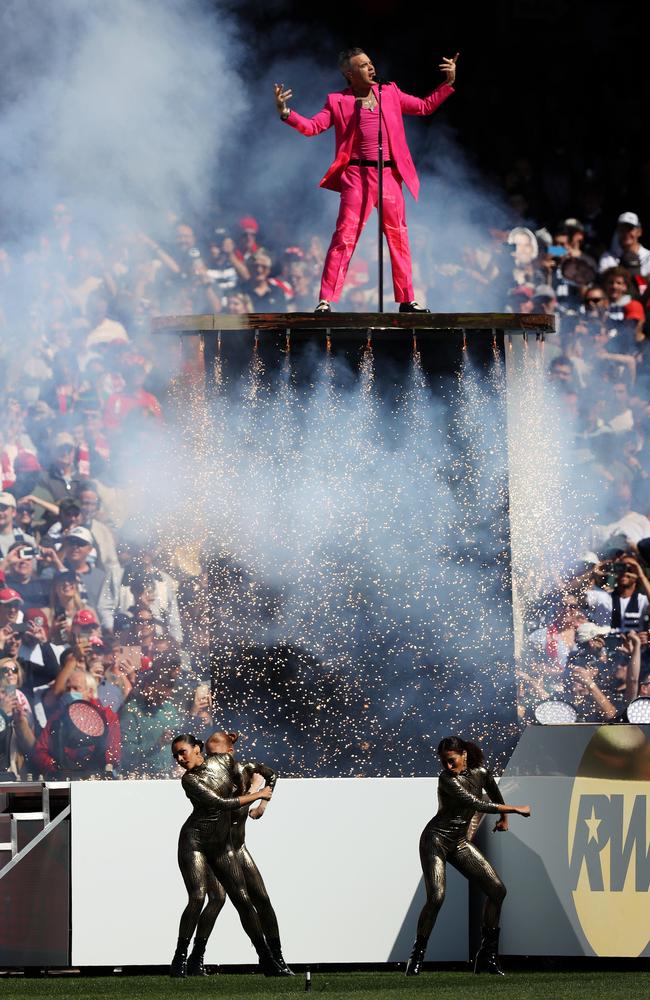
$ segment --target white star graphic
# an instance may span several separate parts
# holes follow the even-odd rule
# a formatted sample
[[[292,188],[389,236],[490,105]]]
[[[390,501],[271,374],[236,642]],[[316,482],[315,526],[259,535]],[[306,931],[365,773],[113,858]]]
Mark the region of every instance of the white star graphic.
[[[593,804],[590,818],[584,820],[587,825],[589,830],[588,844],[593,839],[598,843],[598,827],[602,821],[596,817]]]

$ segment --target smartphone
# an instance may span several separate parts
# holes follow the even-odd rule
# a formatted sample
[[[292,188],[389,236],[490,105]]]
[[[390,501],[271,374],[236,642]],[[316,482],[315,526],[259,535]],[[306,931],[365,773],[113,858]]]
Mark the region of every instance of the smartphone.
[[[121,646],[121,650],[118,658],[124,665],[129,672],[134,671],[139,671],[141,668],[141,660],[142,654],[140,645],[134,645],[126,646]]]
[[[548,246],[547,252],[550,256],[555,257],[563,257],[567,255],[568,251],[565,246],[554,245]]]

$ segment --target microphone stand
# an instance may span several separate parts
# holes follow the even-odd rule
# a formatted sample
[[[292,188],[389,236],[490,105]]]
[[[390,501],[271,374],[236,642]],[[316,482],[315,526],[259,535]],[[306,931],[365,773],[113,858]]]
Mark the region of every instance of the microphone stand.
[[[383,313],[384,309],[383,272],[383,178],[383,141],[382,118],[382,91],[383,81],[379,79],[378,84],[378,202],[377,208],[378,212],[378,303],[379,313]]]

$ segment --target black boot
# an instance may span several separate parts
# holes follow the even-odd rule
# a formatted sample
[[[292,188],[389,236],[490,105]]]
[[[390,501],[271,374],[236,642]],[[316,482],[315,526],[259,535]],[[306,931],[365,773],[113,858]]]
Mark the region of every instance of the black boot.
[[[499,944],[499,933],[500,929],[496,927],[491,928],[485,927],[482,930],[482,938],[481,945],[475,957],[474,968],[474,973],[477,974],[484,972],[495,975],[505,975],[500,965],[498,952]]]
[[[204,968],[204,955],[207,941],[199,938],[195,938],[194,944],[191,952],[187,960],[186,972],[187,976],[206,976],[207,974]]]
[[[406,966],[405,976],[415,976],[419,974],[423,963],[427,945],[427,938],[416,937],[411,954]]]
[[[282,970],[284,975],[291,976],[295,975],[283,958],[281,947],[281,943],[279,938],[268,938],[267,940],[270,952],[273,957]]]
[[[293,975],[286,965],[284,969],[274,956],[265,940],[260,944],[255,946],[258,954],[260,971],[267,977],[281,977]]]
[[[189,944],[189,939],[179,937],[177,943],[176,949],[170,967],[170,978],[185,978],[187,974],[187,951]]]

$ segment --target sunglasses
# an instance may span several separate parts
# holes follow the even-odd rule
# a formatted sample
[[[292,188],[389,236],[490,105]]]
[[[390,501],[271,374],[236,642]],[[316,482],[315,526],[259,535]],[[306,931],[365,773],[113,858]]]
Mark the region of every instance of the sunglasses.
[[[4,512],[12,508],[13,510],[12,505],[8,504],[0,503],[0,511]]]
[[[15,667],[11,667],[8,666],[0,668],[0,675],[4,675],[13,674],[18,675],[18,668],[14,666]]]
[[[601,297],[590,297],[585,299],[586,304],[587,303],[592,304],[598,303],[604,301],[604,296],[599,296]]]

